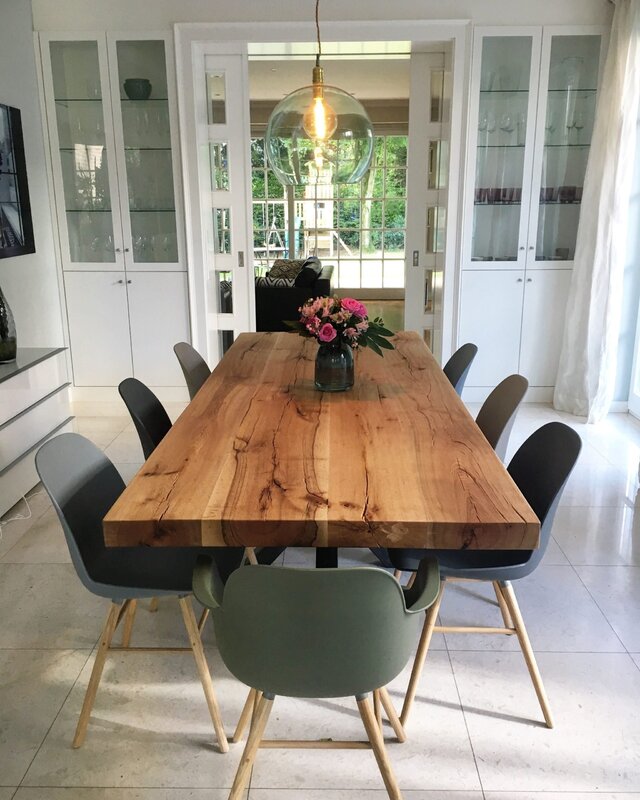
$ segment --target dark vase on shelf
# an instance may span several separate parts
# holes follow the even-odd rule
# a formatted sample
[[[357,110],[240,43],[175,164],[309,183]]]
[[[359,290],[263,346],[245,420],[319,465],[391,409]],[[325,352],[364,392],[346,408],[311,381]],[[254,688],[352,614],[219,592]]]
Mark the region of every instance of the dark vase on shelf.
[[[10,308],[0,288],[0,363],[15,361],[17,348],[15,322]]]
[[[320,343],[316,357],[315,370],[315,387],[321,391],[332,392],[346,391],[354,385],[354,361],[352,348],[345,342],[337,339],[329,343]]]

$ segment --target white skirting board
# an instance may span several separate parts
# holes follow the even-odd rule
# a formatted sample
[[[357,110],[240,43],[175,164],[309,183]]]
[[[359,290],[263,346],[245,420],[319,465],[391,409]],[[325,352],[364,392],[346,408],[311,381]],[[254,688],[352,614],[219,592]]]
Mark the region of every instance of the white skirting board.
[[[528,403],[551,403],[553,399],[553,387],[529,387],[525,396],[523,402]],[[475,387],[471,386],[464,389],[462,395],[463,401],[467,403],[482,403],[488,396],[495,387]]]
[[[71,402],[84,402],[117,403],[118,407],[122,407],[123,413],[126,409],[116,387],[84,387],[70,386]],[[160,400],[162,402],[188,402],[190,398],[186,386],[170,387],[158,387],[148,386]]]

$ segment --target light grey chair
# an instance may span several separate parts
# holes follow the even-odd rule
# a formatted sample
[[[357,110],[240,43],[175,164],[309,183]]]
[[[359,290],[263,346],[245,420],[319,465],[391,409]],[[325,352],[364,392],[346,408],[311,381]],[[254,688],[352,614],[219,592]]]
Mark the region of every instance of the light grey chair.
[[[211,371],[202,356],[189,343],[181,342],[175,345],[173,349],[177,357],[185,378],[191,401],[196,394],[210,375]]]
[[[553,521],[562,491],[578,458],[581,447],[581,437],[571,428],[563,423],[553,422],[540,427],[522,444],[508,465],[508,472],[541,522],[539,547],[534,550],[452,550],[388,549],[389,557],[395,569],[412,571],[417,569],[426,554],[438,558],[442,581],[439,597],[429,610],[425,621],[400,719],[405,724],[412,705],[433,632],[452,633],[492,633],[517,636],[547,725],[554,727],[548,700],[511,582],[526,577],[536,569],[545,554],[550,538]],[[436,626],[437,617],[447,581],[460,580],[488,581],[492,583],[503,620],[502,628]]]
[[[374,568],[338,569],[297,569],[282,567],[246,566],[236,571],[224,586],[213,563],[201,557],[194,573],[193,592],[202,604],[212,609],[217,644],[223,661],[234,676],[252,688],[244,713],[256,703],[248,738],[228,800],[241,799],[276,696],[322,698],[354,695],[390,799],[401,800],[401,795],[384,747],[380,719],[372,709],[367,694],[374,692],[374,704],[383,707],[400,741],[405,737],[385,686],[402,671],[415,645],[421,612],[428,608],[439,594],[438,564],[432,559],[422,560],[412,589],[404,590],[387,572]],[[265,744],[301,747],[315,746],[312,740]],[[353,747],[353,741],[322,741],[322,747]]]
[[[134,653],[138,648],[129,646],[134,603],[140,599],[167,596],[177,597],[191,647],[178,648],[193,652],[221,753],[229,749],[190,597],[193,571],[199,551],[188,548],[106,548],[103,537],[102,520],[126,486],[111,461],[91,442],[78,434],[68,433],[56,437],[43,444],[36,456],[37,472],[54,506],[63,529],[74,567],[82,583],[93,594],[110,599],[111,603],[101,635],[92,672],[73,741],[74,748],[82,746],[107,656],[110,649]],[[209,558],[215,560],[218,575],[224,580],[241,564],[245,549],[241,548],[220,548],[207,552]],[[112,642],[115,631],[124,618],[122,647],[113,647]],[[151,648],[139,648],[146,653]],[[167,651],[160,647],[152,650]]]
[[[478,350],[477,345],[470,343],[466,343],[459,348],[450,358],[444,366],[443,371],[458,394],[461,395],[469,370]]]
[[[476,418],[476,423],[501,460],[504,461],[509,440],[518,408],[528,388],[528,381],[521,375],[515,374],[506,378],[494,388],[483,404]]]

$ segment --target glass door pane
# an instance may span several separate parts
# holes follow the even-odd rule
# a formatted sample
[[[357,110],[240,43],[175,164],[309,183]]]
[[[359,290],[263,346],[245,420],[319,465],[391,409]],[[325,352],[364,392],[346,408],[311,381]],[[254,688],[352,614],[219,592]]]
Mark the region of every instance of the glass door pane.
[[[61,168],[70,261],[76,263],[107,263],[116,261],[114,239],[105,120],[97,41],[52,41],[50,51],[60,163]]]
[[[116,42],[118,81],[131,237],[131,250],[134,263],[174,263],[178,261],[178,252],[169,105],[164,40],[127,41]]]
[[[529,78],[531,69],[532,37],[511,37],[485,37],[482,50],[473,223],[472,260],[485,262],[500,261],[517,261],[520,230],[529,98]]]
[[[544,144],[540,190],[536,251],[536,261],[558,260],[562,261],[573,260],[574,256],[582,193],[594,122],[599,71],[600,36],[553,36],[551,45],[549,78],[544,133]]]

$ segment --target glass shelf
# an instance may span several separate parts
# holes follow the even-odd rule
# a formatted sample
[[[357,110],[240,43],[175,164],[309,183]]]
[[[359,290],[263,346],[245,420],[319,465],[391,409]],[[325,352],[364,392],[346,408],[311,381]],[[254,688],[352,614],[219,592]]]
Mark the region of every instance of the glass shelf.
[[[577,94],[588,95],[597,93],[597,89],[587,88],[572,88],[565,88],[555,89],[549,88],[548,91],[550,93],[562,93],[566,94],[570,92]]]
[[[590,143],[582,144],[573,144],[565,143],[563,144],[545,144],[545,148],[579,148],[583,149],[588,148],[592,145]]]
[[[78,209],[70,208],[66,208],[64,213],[80,213],[84,214],[103,213],[111,213],[112,209],[110,208],[99,209],[89,208]]]
[[[555,205],[562,206],[570,206],[581,205],[582,200],[559,201],[561,200],[549,200],[551,201],[540,200],[539,203],[540,205],[549,206]]]
[[[151,97],[144,99],[134,99],[125,97],[120,99],[122,103],[139,103],[162,102],[167,103],[169,98],[165,97]]]
[[[529,89],[505,89],[495,90],[480,90],[480,95],[493,95],[498,94],[503,95],[507,94],[509,95],[520,94],[525,95],[529,93]]]
[[[489,148],[504,149],[509,148],[514,149],[523,150],[525,146],[524,144],[478,144],[477,147],[479,149],[485,149]]]
[[[97,97],[95,98],[55,98],[55,104],[78,103],[87,103],[102,104],[102,97]]]
[[[131,208],[130,211],[131,214],[144,213],[175,213],[175,208]]]
[[[171,152],[171,147],[140,147],[128,146],[123,149],[126,151],[136,151],[141,152],[139,151],[147,152],[145,151],[167,152]]]
[[[521,201],[501,201],[481,202],[477,201],[473,203],[476,206],[496,207],[509,206],[521,206]]]

